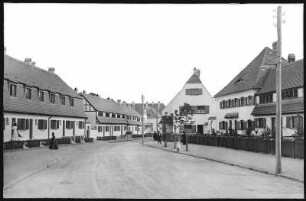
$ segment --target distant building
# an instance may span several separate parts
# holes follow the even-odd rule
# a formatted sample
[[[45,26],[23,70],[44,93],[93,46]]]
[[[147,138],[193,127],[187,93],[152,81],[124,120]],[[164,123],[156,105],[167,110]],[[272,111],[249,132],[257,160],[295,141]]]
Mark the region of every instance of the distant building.
[[[194,68],[194,72],[183,87],[171,101],[165,107],[162,112],[163,115],[167,114],[171,114],[180,113],[180,108],[186,103],[190,104],[194,113],[192,121],[194,121],[193,125],[188,125],[183,129],[187,132],[198,133],[210,133],[213,127],[212,125],[215,118],[211,115],[216,113],[216,108],[217,106],[215,101],[208,91],[202,83],[200,79],[200,71]]]
[[[161,130],[160,125],[158,124],[161,119],[162,111],[165,107],[166,106],[162,103],[145,103],[144,106],[145,110],[143,110],[143,106],[142,103],[136,103],[135,105],[135,109],[141,116],[144,111],[144,122],[146,122],[146,128],[144,132],[147,133],[151,133],[155,131],[157,132],[157,128],[160,132]]]
[[[67,136],[83,136],[85,133],[85,121],[87,117],[83,110],[82,98],[61,79],[55,72],[55,68],[49,68],[49,72],[35,66],[35,63],[28,58],[23,62],[4,54],[4,71],[3,94],[3,102],[4,118],[3,124],[4,142],[11,140],[12,125],[16,123],[22,137],[21,140],[38,139],[47,139],[52,137],[51,134],[54,133],[57,138]]]
[[[289,136],[293,134],[298,131],[298,129],[304,130],[304,82],[303,78],[304,72],[304,64],[303,60],[296,61],[289,59],[290,63],[286,65],[282,66],[282,134],[284,136]],[[267,78],[263,86],[259,91],[255,93],[255,106],[251,114],[255,116],[255,128],[262,130],[268,128],[275,131],[276,100],[276,71],[277,70],[273,69],[268,72]]]
[[[217,120],[218,122],[217,129],[223,132],[235,131],[239,134],[245,133],[248,128],[252,130],[255,128],[254,117],[252,114],[255,106],[255,100],[254,95],[261,89],[262,89],[266,82],[270,77],[267,80],[267,77],[272,69],[275,69],[278,59],[276,53],[276,48],[274,44],[273,46],[274,50],[269,49],[271,48],[266,47],[228,84],[220,91],[214,96],[218,104]],[[283,58],[283,64],[289,63]]]
[[[102,136],[118,136],[125,135],[129,131],[133,134],[141,133],[141,115],[133,108],[132,104],[121,103],[119,100],[117,102],[111,99],[106,99],[99,97],[99,95],[93,93],[87,94],[84,92],[79,94],[83,97],[84,110],[88,117],[88,121],[90,122],[90,127],[88,123],[88,126],[86,132],[89,136],[93,137]]]

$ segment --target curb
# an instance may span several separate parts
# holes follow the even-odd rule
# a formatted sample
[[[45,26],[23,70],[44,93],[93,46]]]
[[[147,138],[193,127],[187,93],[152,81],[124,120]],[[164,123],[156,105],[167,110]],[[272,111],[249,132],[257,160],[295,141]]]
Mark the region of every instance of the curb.
[[[3,191],[7,190],[15,184],[35,174],[41,171],[46,168],[50,167],[53,164],[63,159],[64,158],[60,158],[56,159],[35,170],[29,173],[18,178],[11,182],[6,185],[3,186]]]
[[[237,164],[224,161],[210,158],[205,157],[201,156],[193,155],[194,154],[189,154],[181,152],[178,152],[162,148],[158,147],[156,147],[152,145],[145,144],[145,146],[148,146],[152,148],[160,149],[166,151],[168,151],[174,153],[190,156],[202,159],[204,159],[215,162],[222,163],[228,165],[235,166],[241,168],[250,170],[258,172],[267,174],[276,176],[281,177],[292,180],[297,182],[304,183],[304,181],[294,178],[284,175],[278,175],[265,170],[253,168],[254,167],[249,167]]]

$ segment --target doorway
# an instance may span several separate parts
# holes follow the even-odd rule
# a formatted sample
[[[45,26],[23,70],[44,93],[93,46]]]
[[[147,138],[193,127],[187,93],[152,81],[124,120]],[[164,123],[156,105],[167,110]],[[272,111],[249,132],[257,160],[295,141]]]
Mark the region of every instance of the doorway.
[[[30,132],[29,135],[29,139],[33,139],[33,119],[30,119],[29,132]]]
[[[203,125],[197,125],[197,133],[203,134]]]

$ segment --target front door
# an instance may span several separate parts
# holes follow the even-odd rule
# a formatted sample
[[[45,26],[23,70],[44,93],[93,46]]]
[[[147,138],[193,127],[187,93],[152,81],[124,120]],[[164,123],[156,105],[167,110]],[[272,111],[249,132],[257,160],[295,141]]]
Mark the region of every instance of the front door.
[[[197,133],[203,134],[203,125],[197,125]]]
[[[29,139],[33,139],[33,119],[30,119],[29,132],[30,130]]]

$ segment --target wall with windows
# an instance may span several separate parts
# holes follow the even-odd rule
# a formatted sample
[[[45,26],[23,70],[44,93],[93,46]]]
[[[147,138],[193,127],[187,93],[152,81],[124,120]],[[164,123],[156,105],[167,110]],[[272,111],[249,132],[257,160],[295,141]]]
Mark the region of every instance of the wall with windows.
[[[243,131],[243,127],[241,130],[241,125],[240,125],[235,124],[235,120],[238,122],[250,120],[254,120],[254,118],[251,114],[253,110],[255,105],[254,104],[255,99],[254,96],[255,90],[250,90],[242,92],[241,92],[220,97],[217,97],[216,100],[218,105],[218,109],[215,116],[217,117],[216,124],[217,130],[221,130],[221,131],[225,132],[226,124],[228,129],[230,123],[229,122],[231,119],[232,123],[232,129],[236,128],[235,126],[237,125],[237,133],[242,135]],[[230,119],[226,119],[225,116],[228,113],[238,113],[238,118]],[[237,101],[235,104],[235,99],[238,100],[240,99],[240,103]],[[241,98],[243,99],[243,103],[241,105]],[[247,98],[252,96],[252,99]],[[223,125],[220,126],[220,121]],[[247,99],[247,103],[246,105],[246,101]],[[224,102],[225,100],[225,104],[224,106]],[[222,123],[224,122],[228,122],[226,123]]]
[[[194,114],[192,121],[195,121],[194,125],[203,125],[208,122],[208,117],[216,113],[217,107],[217,103],[213,98],[205,87],[202,83],[187,83],[183,88],[166,106],[162,112],[162,115],[165,115],[166,111],[168,114],[175,113],[175,110],[179,111],[179,107],[184,105],[184,103],[187,103],[194,106],[202,106],[204,105],[209,107],[209,113],[199,114]],[[206,130],[207,133],[210,130]]]
[[[33,130],[32,139],[48,139],[48,116],[32,115],[22,114],[8,113],[4,113],[4,141],[8,141],[11,140],[12,122],[14,117],[17,124],[19,121],[19,126],[18,124],[20,135],[23,137],[19,140],[30,140],[30,119],[32,119]],[[63,120],[68,121],[74,121],[75,127],[75,135],[78,136],[84,135],[84,129],[85,119],[77,118],[53,117],[50,120],[50,125],[49,138],[53,137],[52,136],[52,132],[54,132],[56,138],[59,138],[63,136]],[[73,129],[67,129],[65,124],[65,136],[73,136]],[[53,120],[58,122],[51,121]],[[52,128],[51,126],[52,123]]]

